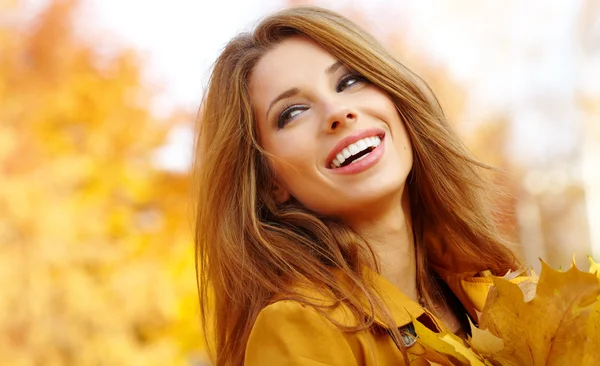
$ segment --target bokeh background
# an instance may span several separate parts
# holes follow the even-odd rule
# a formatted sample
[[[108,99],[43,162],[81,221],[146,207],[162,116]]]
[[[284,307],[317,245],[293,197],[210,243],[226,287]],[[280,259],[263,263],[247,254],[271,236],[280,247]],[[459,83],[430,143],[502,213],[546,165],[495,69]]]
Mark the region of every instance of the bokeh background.
[[[499,168],[496,180],[506,193],[497,200],[505,233],[520,243],[522,257],[539,270],[539,256],[555,267],[569,267],[573,253],[583,268],[588,253],[600,260],[600,0],[382,0],[372,1],[196,0],[0,0],[0,365],[205,365],[199,329],[193,254],[190,170],[194,119],[211,66],[226,41],[240,31],[249,30],[261,16],[283,7],[309,3],[337,10],[364,26],[395,52],[401,60],[431,84],[464,141],[483,160]]]

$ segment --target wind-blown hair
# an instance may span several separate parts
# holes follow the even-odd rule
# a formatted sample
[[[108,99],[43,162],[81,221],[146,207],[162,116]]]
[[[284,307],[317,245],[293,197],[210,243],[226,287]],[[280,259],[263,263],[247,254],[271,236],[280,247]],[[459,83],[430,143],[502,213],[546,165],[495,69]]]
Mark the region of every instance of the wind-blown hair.
[[[370,35],[349,20],[331,11],[312,7],[285,9],[264,19],[252,33],[239,35],[228,43],[214,65],[207,92],[199,113],[195,175],[197,179],[196,258],[202,319],[217,366],[243,364],[245,348],[251,328],[258,314],[274,297],[292,299],[314,307],[325,315],[325,309],[296,293],[292,284],[301,281],[310,283],[350,309],[357,318],[356,330],[369,328],[373,319],[362,315],[361,299],[366,299],[373,311],[383,314],[395,336],[400,337],[387,311],[371,288],[362,271],[366,267],[377,269],[377,263],[367,242],[349,227],[334,218],[322,217],[293,200],[279,206],[272,196],[274,176],[265,153],[258,144],[256,123],[249,93],[249,78],[254,67],[263,55],[288,37],[303,36],[319,44],[334,57],[387,93],[396,106],[411,141],[414,157],[413,168],[407,179],[416,249],[418,286],[429,304],[439,292],[433,279],[433,267],[456,271],[445,262],[440,253],[453,253],[453,258],[459,258],[461,271],[489,270],[500,275],[518,266],[517,260],[498,233],[486,192],[490,188],[481,177],[482,164],[471,158],[446,120],[439,104],[427,85],[398,61]],[[350,283],[356,291],[347,291],[341,282]],[[339,323],[340,330],[348,330]]]

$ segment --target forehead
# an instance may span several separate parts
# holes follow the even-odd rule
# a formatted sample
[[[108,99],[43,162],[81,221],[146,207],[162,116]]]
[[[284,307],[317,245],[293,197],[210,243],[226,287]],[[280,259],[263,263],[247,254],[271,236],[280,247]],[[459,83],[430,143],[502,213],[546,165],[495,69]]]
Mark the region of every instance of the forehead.
[[[336,62],[335,58],[314,42],[302,37],[292,37],[283,41],[270,50],[259,60],[251,74],[250,85],[251,99],[257,108],[289,88],[296,87],[302,88],[302,84],[315,81],[315,78],[323,77],[326,68]]]
[[[311,70],[313,66],[317,66],[324,63],[328,64],[335,61],[334,57],[324,50],[321,46],[307,38],[297,36],[289,38],[276,45],[274,48],[266,52],[256,65],[251,76],[252,82],[259,82],[273,74],[277,74],[279,80],[283,76],[288,76],[291,78],[298,75],[305,75],[306,71]]]

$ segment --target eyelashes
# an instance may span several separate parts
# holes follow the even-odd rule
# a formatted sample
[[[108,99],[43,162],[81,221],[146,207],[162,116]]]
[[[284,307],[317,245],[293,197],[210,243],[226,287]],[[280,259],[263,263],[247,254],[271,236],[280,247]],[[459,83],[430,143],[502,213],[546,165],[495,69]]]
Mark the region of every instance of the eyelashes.
[[[337,87],[336,88],[336,92],[341,92],[347,88],[352,86],[362,81],[366,81],[366,78],[359,74],[355,72],[351,72],[343,76],[338,83]]]
[[[279,116],[276,121],[277,129],[281,129],[297,116],[310,108],[309,105],[297,104],[291,103],[284,104],[277,115]],[[344,91],[344,90],[362,82],[368,82],[365,77],[355,72],[350,72],[341,77],[336,86],[335,90],[338,94]]]
[[[294,118],[298,114],[305,110],[310,108],[306,105],[287,104],[289,105],[284,105],[283,109],[279,116],[277,120],[277,128],[280,129],[284,128],[286,124]],[[299,112],[295,115],[294,112]]]

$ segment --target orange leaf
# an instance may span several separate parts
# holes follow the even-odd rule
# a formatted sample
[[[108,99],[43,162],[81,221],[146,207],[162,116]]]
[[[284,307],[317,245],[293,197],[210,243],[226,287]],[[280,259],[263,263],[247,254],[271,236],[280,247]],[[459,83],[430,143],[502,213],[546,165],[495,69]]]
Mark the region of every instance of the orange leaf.
[[[427,348],[438,352],[442,356],[448,360],[447,364],[454,365],[460,365],[483,366],[484,364],[480,358],[473,352],[469,348],[465,346],[462,340],[451,332],[445,331],[437,333],[431,330],[417,320],[413,319],[415,330],[419,337],[421,343]],[[426,359],[430,361],[440,362],[439,360],[427,357]],[[445,365],[447,363],[441,363]]]
[[[492,334],[489,330],[485,329],[480,329],[475,326],[469,318],[469,323],[470,325],[472,338],[470,340],[470,344],[475,351],[483,356],[487,356],[492,355],[501,351],[504,349],[504,341]]]
[[[494,278],[495,287],[491,289],[487,302],[481,317],[480,328],[487,330],[504,341],[505,347],[491,356],[491,360],[497,360],[503,365],[584,365],[600,364],[600,332],[598,328],[600,323],[600,306],[597,299],[600,294],[600,283],[593,275],[579,271],[575,266],[563,273],[555,271],[542,261],[542,270],[535,297],[530,302],[525,302],[523,293],[518,286],[500,278]],[[479,341],[475,332],[473,344]]]
[[[588,259],[590,263],[590,266],[589,273],[594,274],[600,279],[600,263],[596,263],[591,256],[588,255]]]

